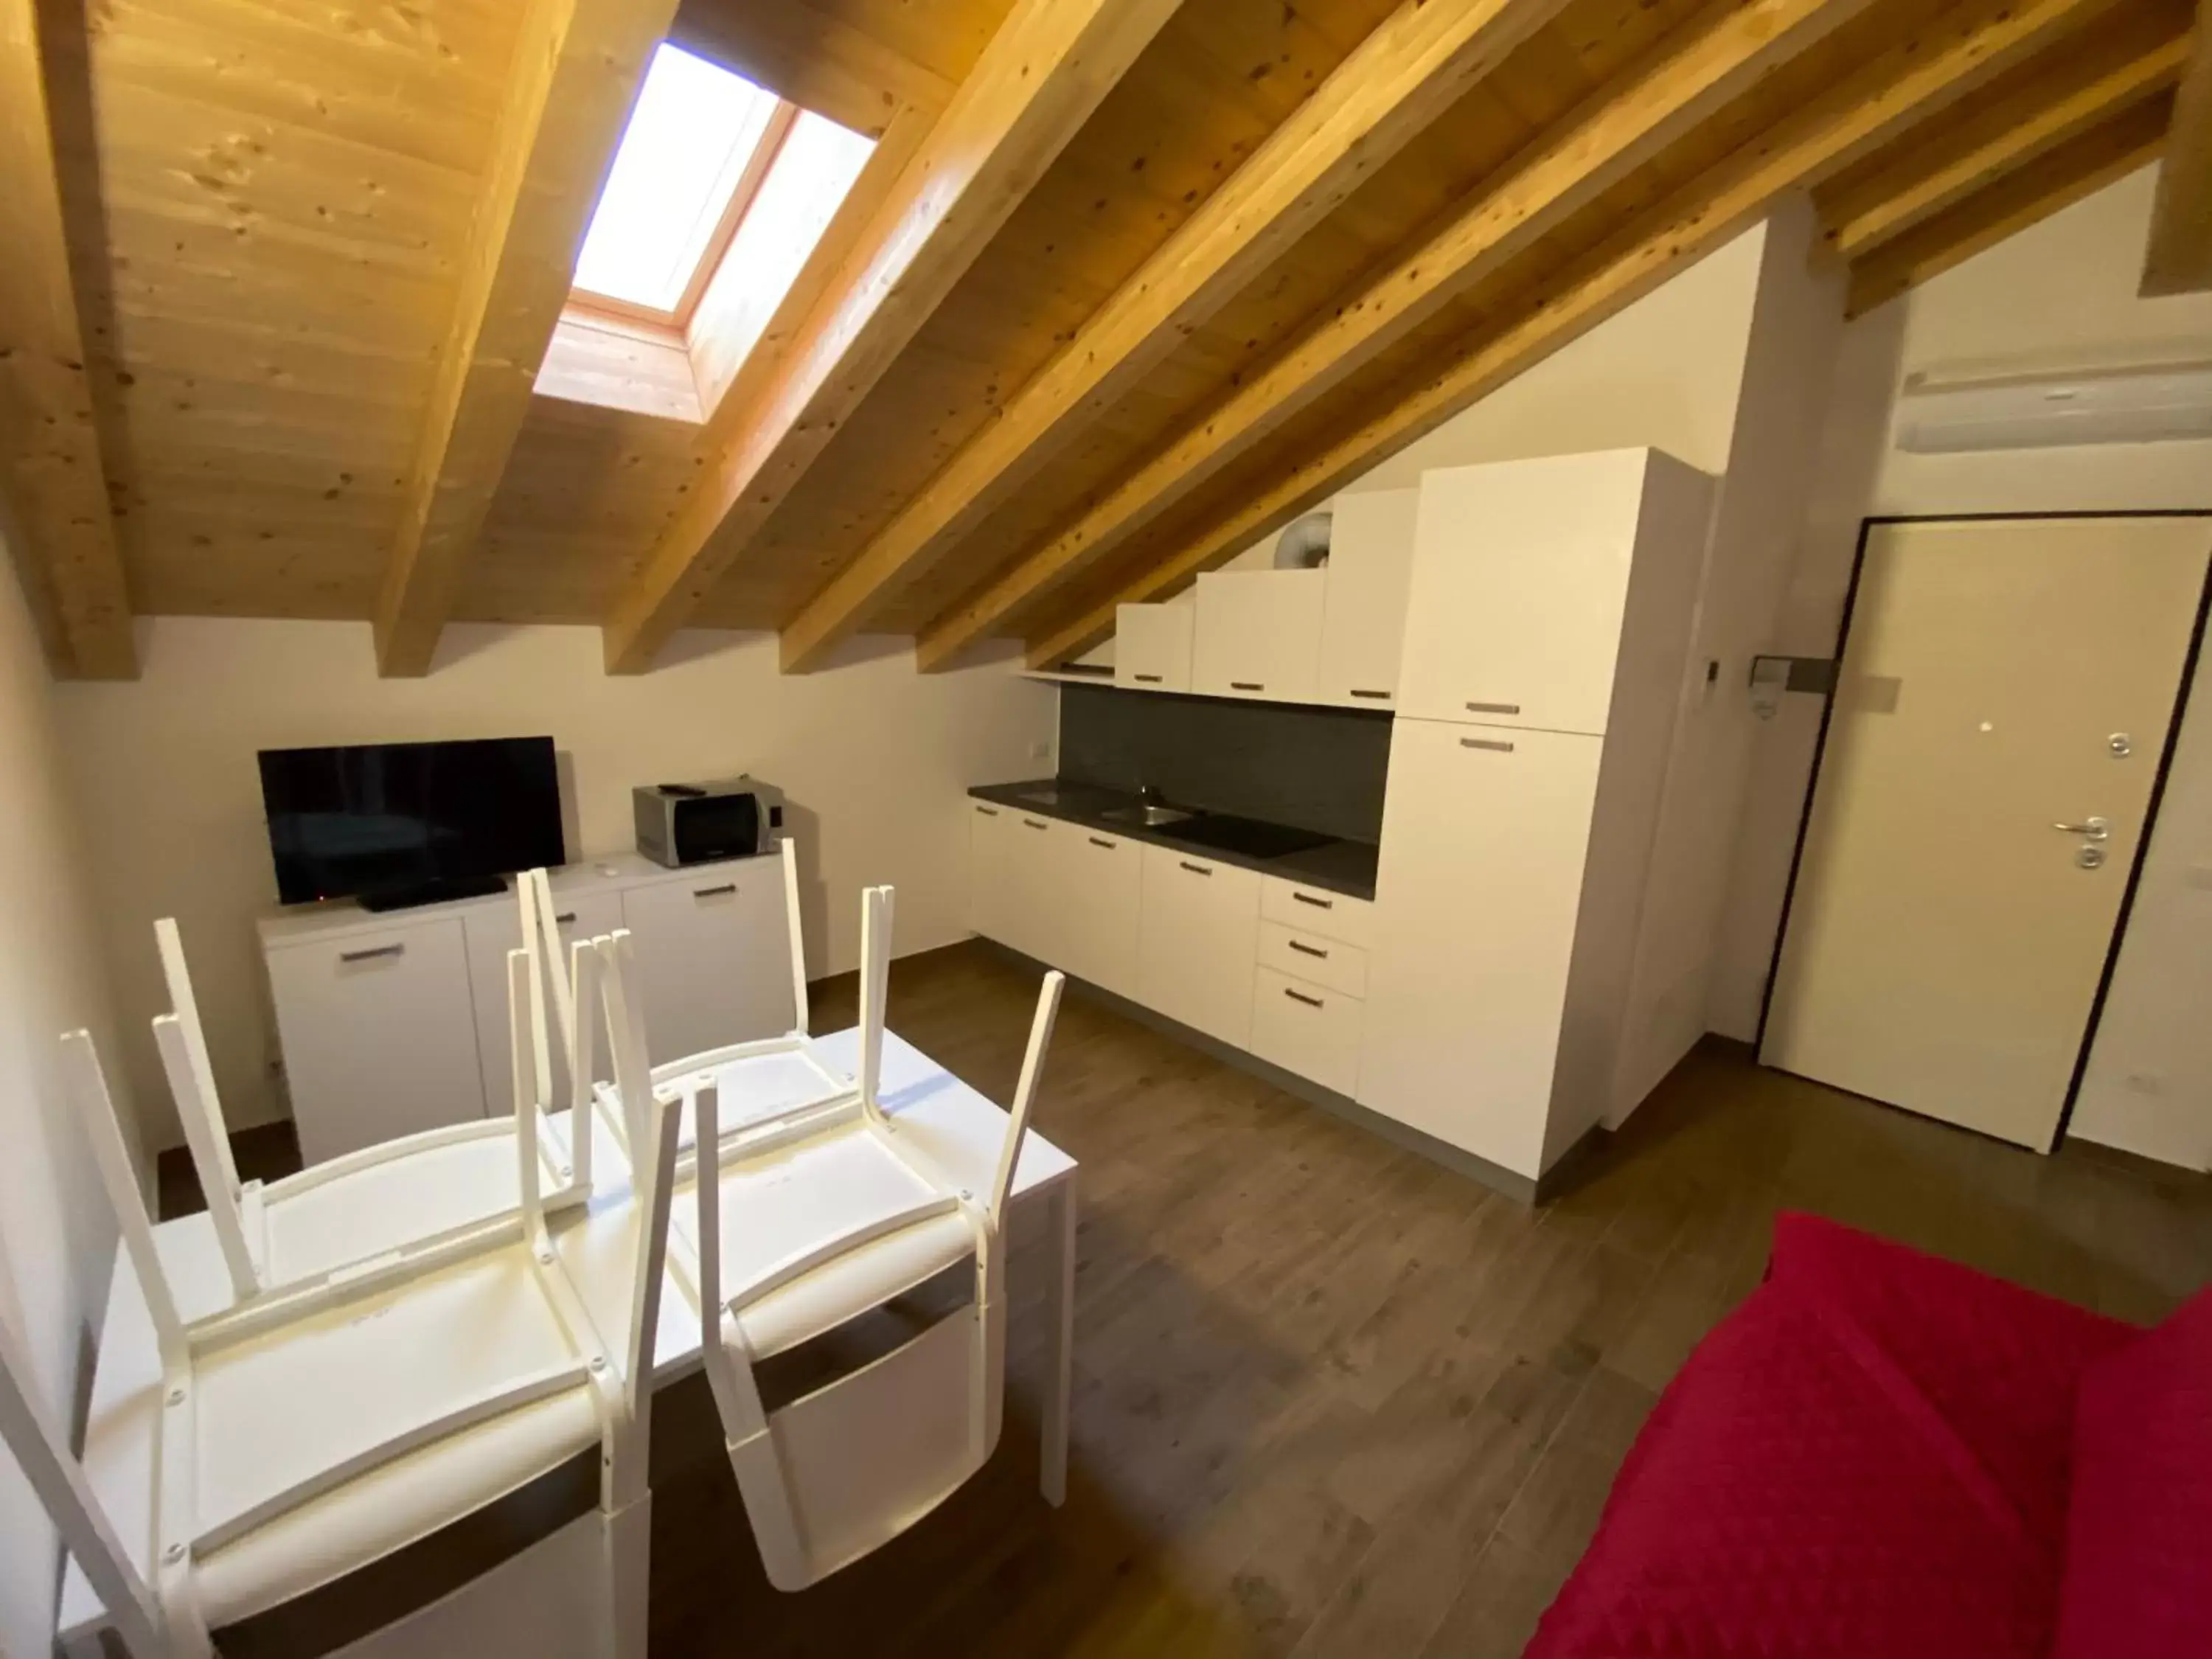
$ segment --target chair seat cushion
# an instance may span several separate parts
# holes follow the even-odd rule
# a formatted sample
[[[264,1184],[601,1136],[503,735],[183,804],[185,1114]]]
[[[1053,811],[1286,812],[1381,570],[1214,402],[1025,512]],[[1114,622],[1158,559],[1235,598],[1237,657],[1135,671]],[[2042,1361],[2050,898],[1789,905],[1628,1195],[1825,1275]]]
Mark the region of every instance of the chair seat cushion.
[[[1984,1659],[2045,1659],[2055,1620],[2073,1395],[2086,1365],[2130,1339],[2127,1327],[1810,1217],[1782,1217],[1768,1280],[1701,1344],[1662,1398],[1621,1468],[1591,1547],[1541,1623],[1529,1659],[1632,1655],[1752,1655],[1804,1659],[1909,1659],[1972,1654]]]

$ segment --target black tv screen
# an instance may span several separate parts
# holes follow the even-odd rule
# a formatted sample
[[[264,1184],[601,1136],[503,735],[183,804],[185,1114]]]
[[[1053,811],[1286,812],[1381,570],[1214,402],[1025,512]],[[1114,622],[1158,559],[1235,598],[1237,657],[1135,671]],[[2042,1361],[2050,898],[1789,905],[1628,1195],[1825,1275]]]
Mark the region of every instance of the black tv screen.
[[[555,750],[550,736],[464,741],[263,750],[258,759],[280,898],[286,904],[347,896],[389,897],[447,884],[464,884],[565,861]]]

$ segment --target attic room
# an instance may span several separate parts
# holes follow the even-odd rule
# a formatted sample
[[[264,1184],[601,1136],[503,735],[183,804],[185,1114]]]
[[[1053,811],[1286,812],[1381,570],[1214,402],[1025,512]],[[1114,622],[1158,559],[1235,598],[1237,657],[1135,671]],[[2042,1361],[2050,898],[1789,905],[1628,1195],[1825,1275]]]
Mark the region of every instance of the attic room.
[[[2182,1659],[2212,1649],[2212,0],[0,0],[0,1659],[885,1655]]]

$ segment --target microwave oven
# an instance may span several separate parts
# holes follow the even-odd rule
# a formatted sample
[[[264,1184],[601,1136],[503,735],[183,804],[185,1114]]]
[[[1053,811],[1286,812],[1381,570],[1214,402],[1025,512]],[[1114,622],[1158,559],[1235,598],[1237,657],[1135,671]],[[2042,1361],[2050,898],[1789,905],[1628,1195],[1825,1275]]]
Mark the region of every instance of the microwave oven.
[[[636,848],[642,855],[665,866],[674,867],[773,852],[783,826],[784,797],[781,790],[748,776],[695,783],[665,783],[636,787],[633,793]]]

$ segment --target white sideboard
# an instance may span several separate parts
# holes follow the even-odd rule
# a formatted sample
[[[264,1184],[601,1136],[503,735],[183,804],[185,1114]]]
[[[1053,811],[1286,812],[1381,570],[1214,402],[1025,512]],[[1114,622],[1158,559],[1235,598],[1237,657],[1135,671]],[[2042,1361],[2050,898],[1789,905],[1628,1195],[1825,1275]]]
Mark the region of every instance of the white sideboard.
[[[519,915],[514,894],[375,915],[343,902],[266,916],[258,926],[301,1155],[309,1164],[416,1131],[511,1110],[512,1083],[505,958],[520,943]],[[550,878],[563,940],[627,928],[633,933],[645,999],[648,1044],[654,1061],[791,1029],[794,1012],[781,860],[773,854],[668,870],[632,854],[565,867]]]

